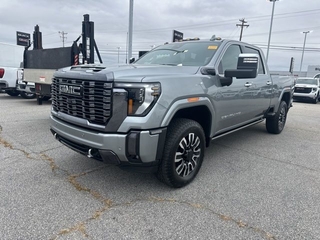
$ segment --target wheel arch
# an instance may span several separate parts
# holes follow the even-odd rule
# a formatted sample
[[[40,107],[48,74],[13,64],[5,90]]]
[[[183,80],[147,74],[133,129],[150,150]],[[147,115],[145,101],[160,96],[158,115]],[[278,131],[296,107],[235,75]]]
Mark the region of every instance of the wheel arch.
[[[197,102],[198,104],[193,103],[193,104],[186,102],[186,104],[178,104],[178,106],[173,106],[170,108],[175,110],[173,112],[173,110],[168,112],[165,118],[162,122],[163,127],[164,126],[168,126],[173,119],[182,118],[190,119],[195,121],[199,123],[202,127],[205,134],[206,142],[206,146],[208,147],[211,141],[210,135],[212,130],[213,112],[212,106],[210,102],[205,102],[207,103],[201,102]]]
[[[273,105],[274,107],[272,112],[275,113],[277,112],[282,101],[285,101],[289,110],[290,106],[291,108],[291,104],[292,94],[293,96],[291,89],[284,89],[281,94],[279,98],[277,98],[277,102]]]
[[[281,101],[285,101],[289,109],[289,107],[290,107],[292,95],[290,91],[287,91],[283,93],[281,99],[280,103]]]

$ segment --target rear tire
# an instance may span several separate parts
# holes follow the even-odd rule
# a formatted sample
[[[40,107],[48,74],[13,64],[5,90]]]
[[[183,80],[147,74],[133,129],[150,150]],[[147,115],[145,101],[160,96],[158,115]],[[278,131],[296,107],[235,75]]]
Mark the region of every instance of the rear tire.
[[[45,101],[47,101],[52,97],[50,96],[44,96],[41,98]]]
[[[15,90],[7,90],[5,91],[8,95],[13,96],[17,96],[21,93],[19,91]]]
[[[157,174],[158,179],[171,187],[178,188],[185,186],[193,180],[199,171],[200,168],[203,161],[205,148],[205,134],[200,124],[195,121],[187,119],[174,119],[169,126],[164,149],[162,161],[161,162]]]
[[[281,133],[284,128],[286,121],[288,109],[287,105],[285,101],[281,101],[280,105],[276,114],[272,117],[268,117],[266,120],[266,128],[269,133],[277,134]]]
[[[41,96],[37,95],[37,103],[38,105],[42,105],[42,102],[43,100]]]
[[[37,95],[33,93],[21,92],[20,94],[22,98],[27,99],[34,99],[36,96]]]

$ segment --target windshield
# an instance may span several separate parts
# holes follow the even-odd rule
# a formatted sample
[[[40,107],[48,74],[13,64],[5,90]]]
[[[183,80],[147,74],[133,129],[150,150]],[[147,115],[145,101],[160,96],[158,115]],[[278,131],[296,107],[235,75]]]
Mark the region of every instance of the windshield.
[[[307,84],[314,85],[318,85],[317,80],[315,79],[298,79],[296,82],[296,84]]]
[[[143,56],[134,63],[139,64],[158,64],[162,65],[183,66],[203,66],[208,64],[212,58],[218,47],[219,43],[201,42],[197,41],[195,42],[183,42],[168,44],[160,46],[149,52]]]

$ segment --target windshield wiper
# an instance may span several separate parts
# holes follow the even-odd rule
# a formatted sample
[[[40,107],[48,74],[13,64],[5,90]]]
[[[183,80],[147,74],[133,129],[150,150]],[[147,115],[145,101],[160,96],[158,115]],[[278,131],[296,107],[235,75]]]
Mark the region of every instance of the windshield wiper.
[[[184,53],[189,51],[185,49],[186,50],[182,50],[168,49],[157,49],[153,51],[163,51],[161,50],[174,51],[175,52],[174,55],[178,54],[179,53]]]
[[[158,65],[166,65],[173,66],[177,66],[179,64],[169,63],[162,63]]]

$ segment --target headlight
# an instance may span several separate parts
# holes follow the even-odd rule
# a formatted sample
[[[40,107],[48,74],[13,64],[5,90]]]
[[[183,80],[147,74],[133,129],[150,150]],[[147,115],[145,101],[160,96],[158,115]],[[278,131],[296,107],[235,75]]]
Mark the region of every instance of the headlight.
[[[312,88],[312,92],[316,92],[317,90],[317,88]]]
[[[150,110],[156,102],[159,97],[161,93],[161,87],[160,83],[116,83],[115,86],[117,88],[121,88],[125,89],[128,93],[128,97],[127,101],[128,107],[128,115],[135,115],[133,116],[142,115],[146,115]]]

